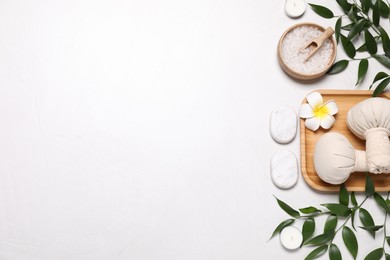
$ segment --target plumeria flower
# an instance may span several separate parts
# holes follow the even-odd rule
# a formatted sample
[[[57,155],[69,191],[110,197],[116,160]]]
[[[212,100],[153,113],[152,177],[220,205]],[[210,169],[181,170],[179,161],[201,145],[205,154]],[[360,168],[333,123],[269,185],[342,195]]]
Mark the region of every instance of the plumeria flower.
[[[323,98],[319,92],[312,92],[306,96],[307,103],[301,105],[300,112],[300,117],[305,119],[305,126],[312,131],[316,131],[320,126],[325,129],[331,128],[335,121],[334,115],[338,112],[338,108],[334,100],[330,100],[323,104]]]

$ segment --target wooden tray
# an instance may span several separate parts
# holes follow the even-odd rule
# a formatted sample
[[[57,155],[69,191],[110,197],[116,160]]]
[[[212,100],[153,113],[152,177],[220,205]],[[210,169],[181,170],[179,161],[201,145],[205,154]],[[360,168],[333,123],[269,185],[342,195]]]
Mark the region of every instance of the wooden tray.
[[[347,113],[351,107],[363,100],[371,97],[373,91],[357,90],[317,90],[317,92],[321,93],[324,99],[324,102],[331,99],[335,100],[340,111],[335,115],[336,121],[330,130],[319,129],[315,133],[305,127],[304,123],[304,119],[300,119],[301,157],[301,162],[302,174],[306,182],[314,189],[322,191],[339,191],[339,185],[332,185],[324,182],[320,179],[315,171],[313,158],[314,148],[317,141],[324,133],[331,131],[338,132],[346,136],[355,149],[364,150],[365,148],[365,141],[359,139],[349,131],[346,122]],[[365,191],[365,173],[360,173],[356,172],[351,174],[347,181],[345,182],[346,186],[349,191]],[[371,177],[375,185],[376,191],[390,191],[390,175],[384,174],[370,174]],[[390,99],[390,93],[386,93],[381,96]],[[306,99],[304,99],[302,103],[306,103]]]

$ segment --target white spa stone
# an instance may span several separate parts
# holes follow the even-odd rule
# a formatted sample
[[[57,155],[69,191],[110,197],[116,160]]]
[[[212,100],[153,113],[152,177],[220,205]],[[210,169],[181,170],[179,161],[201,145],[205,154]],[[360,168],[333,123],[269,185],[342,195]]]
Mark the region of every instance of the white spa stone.
[[[281,106],[276,108],[271,112],[269,125],[270,135],[276,142],[284,144],[291,142],[295,138],[297,130],[297,116],[295,112],[291,107],[287,106]]]
[[[303,237],[301,232],[298,228],[291,226],[287,226],[281,231],[280,236],[280,241],[283,246],[287,249],[289,250],[293,250],[299,248],[303,240]]]
[[[278,187],[282,189],[288,189],[293,187],[297,183],[298,177],[298,162],[296,156],[291,152],[287,150],[282,150],[273,154],[271,158],[270,169],[271,178],[273,183]]]

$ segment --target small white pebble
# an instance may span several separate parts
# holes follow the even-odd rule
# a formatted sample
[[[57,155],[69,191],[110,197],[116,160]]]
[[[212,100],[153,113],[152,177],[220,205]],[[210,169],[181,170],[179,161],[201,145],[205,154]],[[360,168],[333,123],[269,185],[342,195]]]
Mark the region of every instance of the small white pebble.
[[[291,152],[287,150],[282,150],[275,153],[271,158],[270,169],[272,182],[278,187],[282,189],[288,189],[294,187],[298,180],[298,164],[296,156]]]
[[[291,107],[287,106],[281,106],[276,108],[271,112],[269,124],[269,129],[271,137],[277,142],[283,144],[289,143],[295,138],[297,130],[297,116],[295,112]]]

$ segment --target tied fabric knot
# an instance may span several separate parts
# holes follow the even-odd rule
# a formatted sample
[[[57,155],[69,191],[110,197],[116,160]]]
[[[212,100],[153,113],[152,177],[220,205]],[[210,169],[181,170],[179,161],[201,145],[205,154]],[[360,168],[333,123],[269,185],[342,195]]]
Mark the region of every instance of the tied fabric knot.
[[[373,128],[368,130],[364,134],[366,140],[366,144],[367,164],[369,172],[377,174],[382,173],[390,173],[390,139],[389,141],[390,130],[386,128]]]
[[[352,170],[352,172],[362,172],[367,171],[368,168],[367,163],[366,156],[366,152],[364,151],[359,150],[355,150],[355,164]]]

